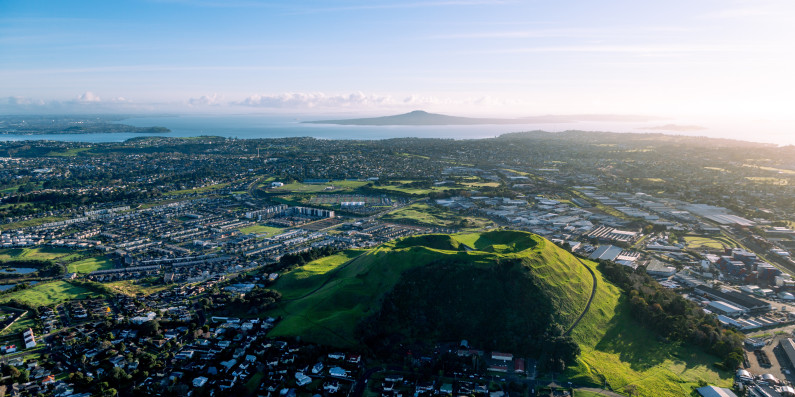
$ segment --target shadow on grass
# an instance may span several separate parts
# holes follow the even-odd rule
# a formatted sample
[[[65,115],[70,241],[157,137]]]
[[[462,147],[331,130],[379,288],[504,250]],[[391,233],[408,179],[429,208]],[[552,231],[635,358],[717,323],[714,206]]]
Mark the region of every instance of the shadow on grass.
[[[598,350],[618,355],[621,361],[627,363],[634,371],[643,371],[660,364],[667,359],[680,360],[673,354],[678,345],[664,342],[658,336],[631,317],[629,305],[626,298],[622,296],[617,307],[616,314],[607,325],[607,331],[595,347]]]

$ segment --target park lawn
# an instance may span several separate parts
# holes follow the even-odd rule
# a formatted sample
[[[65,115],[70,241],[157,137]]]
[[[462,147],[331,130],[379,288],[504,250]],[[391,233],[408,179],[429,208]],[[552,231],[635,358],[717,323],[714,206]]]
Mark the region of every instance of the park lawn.
[[[47,156],[58,157],[74,157],[78,155],[83,152],[91,150],[91,148],[87,147],[80,147],[78,148],[71,148],[64,151],[53,151],[48,153]]]
[[[310,193],[331,192],[335,193],[352,191],[364,186],[370,182],[364,181],[331,181],[333,182],[321,183],[302,183],[298,182],[287,184],[278,188],[270,189],[271,192],[280,193],[278,192],[291,193]]]
[[[743,164],[743,167],[749,167],[774,172],[781,174],[795,175],[795,170],[787,169],[776,168],[772,167],[762,166],[750,164]]]
[[[273,227],[269,226],[262,225],[256,224],[258,225],[254,225],[245,227],[238,229],[241,233],[246,234],[256,234],[260,235],[264,234],[268,237],[279,234],[283,232],[284,228]]]
[[[472,229],[480,229],[493,224],[490,220],[484,218],[464,216],[460,215],[448,210],[423,203],[415,203],[382,216],[382,220],[400,223],[405,223],[435,227],[444,227]]]
[[[749,180],[756,183],[762,184],[785,185],[789,184],[789,180],[784,178],[766,177],[745,177],[745,179]]]
[[[18,291],[0,296],[0,303],[9,301],[13,299],[35,306],[48,306],[64,302],[69,300],[82,299],[97,295],[97,293],[71,283],[67,281],[59,281],[41,283],[24,290]]]
[[[722,249],[727,245],[719,240],[707,237],[697,236],[683,236],[688,248],[693,249]]]
[[[36,226],[47,223],[52,222],[61,221],[67,219],[67,217],[50,216],[46,217],[43,217],[25,220],[23,221],[8,223],[0,225],[0,230],[4,231]]]
[[[42,246],[44,247],[24,248],[12,248],[0,250],[0,261],[19,260],[48,260],[67,259],[81,254],[70,248],[50,247]]]
[[[371,188],[375,189],[401,193],[405,194],[422,196],[427,195],[433,192],[449,190],[454,189],[461,189],[461,187],[451,186],[434,186],[426,188],[422,188],[412,187],[405,184],[398,185],[386,185],[374,186]]]
[[[89,273],[94,271],[112,269],[114,266],[111,260],[107,257],[103,256],[88,258],[68,264],[67,269],[68,273]]]
[[[702,167],[705,169],[717,171],[722,172],[730,172],[726,169],[717,167]]]
[[[27,313],[2,332],[0,332],[0,337],[17,336],[22,333],[29,328],[35,327],[35,321],[30,313]]]
[[[199,188],[188,189],[171,191],[165,193],[164,196],[178,195],[185,194],[192,194],[194,193],[198,194],[210,192],[216,190],[221,189],[231,184],[227,182],[228,183],[223,183],[201,187]]]
[[[490,187],[495,188],[500,186],[500,183],[496,182],[463,182],[462,184],[469,187]]]
[[[412,157],[424,159],[426,159],[427,160],[431,158],[427,156],[414,154],[408,153],[402,152],[404,153],[398,153],[399,156],[408,157]]]
[[[123,280],[103,284],[118,293],[129,296],[135,296],[138,294],[148,295],[162,291],[172,287],[172,285],[151,285],[147,282],[143,280]]]

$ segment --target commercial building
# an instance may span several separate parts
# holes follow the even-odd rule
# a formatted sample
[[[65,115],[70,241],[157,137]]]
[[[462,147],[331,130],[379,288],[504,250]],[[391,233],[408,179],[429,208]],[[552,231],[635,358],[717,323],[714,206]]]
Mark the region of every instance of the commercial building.
[[[721,388],[714,386],[707,386],[696,389],[700,396],[705,397],[737,397],[735,393],[734,393],[729,389],[725,388]]]
[[[724,302],[718,301],[713,301],[708,304],[707,307],[710,311],[732,317],[736,317],[741,315],[745,313],[745,310],[736,306]]]
[[[780,340],[780,345],[785,353],[790,362],[791,365],[795,366],[795,341],[791,338],[788,338]]]
[[[765,312],[772,309],[770,303],[746,295],[738,292],[730,291],[724,291],[703,285],[701,286],[697,286],[694,290],[695,294],[703,295],[715,300],[721,301],[742,309],[751,314]]]

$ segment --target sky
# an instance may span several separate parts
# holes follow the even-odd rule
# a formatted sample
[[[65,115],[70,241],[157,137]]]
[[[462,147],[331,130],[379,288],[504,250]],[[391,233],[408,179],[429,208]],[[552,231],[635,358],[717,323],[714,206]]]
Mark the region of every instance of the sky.
[[[214,0],[74,1],[0,0],[0,113],[121,112],[386,114],[416,109],[460,115],[480,115],[517,117],[552,114],[625,114],[772,125],[795,119],[795,2],[790,0],[538,1],[429,0],[301,1]]]

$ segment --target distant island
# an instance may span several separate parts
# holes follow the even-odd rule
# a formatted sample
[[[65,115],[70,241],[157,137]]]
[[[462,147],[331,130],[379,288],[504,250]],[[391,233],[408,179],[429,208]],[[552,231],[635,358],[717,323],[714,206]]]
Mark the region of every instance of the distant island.
[[[377,126],[404,125],[408,126],[429,125],[460,125],[513,124],[562,123],[574,123],[584,121],[629,122],[638,122],[654,120],[658,118],[634,115],[548,115],[517,118],[478,118],[462,117],[431,113],[420,110],[416,110],[408,113],[397,115],[369,118],[307,121],[302,123],[321,124]]]
[[[115,133],[142,133],[146,134],[169,133],[170,129],[158,126],[146,127],[139,127],[114,122],[128,118],[128,116],[112,115],[90,116],[67,116],[61,115],[57,116],[43,115],[12,115],[8,116],[0,116],[0,134],[29,135],[72,134]]]

